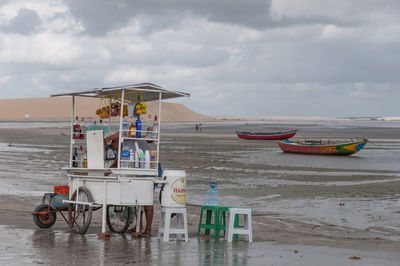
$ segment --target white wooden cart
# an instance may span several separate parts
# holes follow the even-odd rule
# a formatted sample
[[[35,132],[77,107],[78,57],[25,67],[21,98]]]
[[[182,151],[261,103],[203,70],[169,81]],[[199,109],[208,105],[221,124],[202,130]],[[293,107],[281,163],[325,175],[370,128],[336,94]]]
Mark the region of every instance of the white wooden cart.
[[[84,234],[91,223],[92,211],[102,208],[102,233],[106,233],[106,223],[111,231],[123,233],[128,228],[132,213],[132,207],[136,207],[136,219],[137,223],[136,230],[139,231],[140,213],[140,207],[146,205],[153,205],[153,190],[155,182],[160,183],[164,182],[158,176],[158,171],[160,140],[161,100],[189,96],[189,94],[176,91],[169,91],[150,83],[143,83],[134,85],[102,88],[98,88],[90,90],[50,95],[53,97],[68,96],[72,97],[71,136],[70,147],[70,160],[69,167],[65,168],[69,181],[69,200],[63,200],[63,204],[68,204],[68,223],[73,232]],[[116,102],[120,103],[119,124],[119,131],[118,168],[104,168],[103,130],[89,130],[78,133],[83,137],[77,139],[74,131],[75,115],[75,97],[91,97],[107,99],[110,105]],[[149,134],[145,129],[141,132],[143,136],[139,138],[126,136],[127,129],[123,129],[123,111],[125,105],[134,104],[139,95],[143,102],[158,101],[158,112],[157,129]],[[121,159],[121,145],[125,140],[151,142],[151,149],[157,152],[148,168],[133,168],[127,167],[126,162]],[[77,167],[72,160],[75,148],[86,144],[87,150],[87,168]],[[108,130],[112,122],[111,115],[108,122]]]

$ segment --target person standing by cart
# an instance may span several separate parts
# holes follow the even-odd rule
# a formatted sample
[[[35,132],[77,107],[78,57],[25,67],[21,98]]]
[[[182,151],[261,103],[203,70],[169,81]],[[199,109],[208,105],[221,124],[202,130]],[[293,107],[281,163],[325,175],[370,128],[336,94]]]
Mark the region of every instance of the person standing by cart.
[[[117,132],[104,139],[104,143],[106,156],[106,160],[113,161],[110,166],[110,168],[117,168],[118,164],[118,160],[117,156],[119,147],[119,132]],[[146,225],[144,231],[138,234],[138,236],[151,236],[152,231],[151,230],[153,218],[154,211],[154,207],[155,206],[151,205],[144,206],[144,210],[146,218]],[[150,150],[148,143],[144,140],[136,140],[141,147],[145,150]],[[131,233],[136,235],[136,233],[130,230]],[[142,225],[142,222],[139,224]],[[160,171],[160,165],[159,168]],[[133,140],[128,140],[131,141]]]

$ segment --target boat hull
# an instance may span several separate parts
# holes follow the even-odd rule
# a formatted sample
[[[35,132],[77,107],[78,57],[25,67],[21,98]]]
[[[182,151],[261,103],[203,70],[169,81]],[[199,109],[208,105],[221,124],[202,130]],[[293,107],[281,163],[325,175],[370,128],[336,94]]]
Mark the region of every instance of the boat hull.
[[[323,155],[350,155],[355,153],[361,150],[365,145],[369,141],[365,139],[361,141],[350,143],[326,145],[304,144],[297,143],[289,141],[279,141],[277,142],[282,151],[292,153],[314,154]]]
[[[284,140],[293,137],[297,132],[297,130],[293,130],[291,131],[282,132],[268,133],[259,133],[249,132],[237,131],[236,134],[237,134],[239,138],[245,139],[256,140]]]

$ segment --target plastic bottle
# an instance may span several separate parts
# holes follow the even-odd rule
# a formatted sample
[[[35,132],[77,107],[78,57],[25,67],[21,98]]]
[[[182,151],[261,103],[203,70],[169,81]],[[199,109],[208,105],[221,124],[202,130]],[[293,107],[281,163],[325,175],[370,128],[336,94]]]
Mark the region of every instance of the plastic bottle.
[[[157,118],[158,118],[156,114],[154,117],[153,127],[152,128],[153,133],[152,135],[153,139],[157,139],[158,133],[158,123]]]
[[[152,121],[151,120],[151,115],[148,116],[147,125],[147,129],[146,136],[147,138],[151,138],[152,137],[153,125]]]
[[[73,139],[78,139],[82,138],[80,136],[81,131],[79,121],[79,119],[77,115],[76,118],[74,122],[73,129]]]
[[[217,183],[215,182],[210,182],[209,184],[210,188],[208,190],[206,194],[206,205],[211,206],[218,206],[218,190],[216,189],[217,185]]]
[[[80,146],[80,150],[78,156],[78,166],[79,168],[83,168],[83,156],[84,158],[83,152],[83,148],[84,147]]]
[[[78,167],[78,160],[79,154],[78,156],[77,148],[75,148],[74,153],[72,157],[72,167]]]
[[[135,168],[139,168],[139,152],[140,151],[136,150],[134,159],[135,163],[134,161],[134,166]]]
[[[136,137],[136,128],[134,120],[133,119],[129,127],[129,134],[128,136],[132,138]]]
[[[80,128],[81,126],[80,133],[81,131],[80,138],[80,139],[84,140],[85,139],[86,131],[86,127],[85,122],[83,116],[81,119]]]
[[[135,141],[134,144],[135,147],[135,151],[139,151],[139,146],[137,141]]]
[[[130,155],[129,147],[125,141],[122,146],[121,155],[121,160],[128,160],[129,162]],[[129,164],[130,163],[125,161],[121,161],[121,167],[123,168],[127,168]]]
[[[129,124],[126,118],[127,117],[125,117],[122,123],[122,129],[123,131],[122,136],[124,137],[128,137],[128,131],[126,130],[129,130]]]
[[[134,166],[134,162],[135,158],[134,159],[135,155],[134,157],[135,154],[133,150],[131,148],[130,150],[130,156],[129,161],[130,159],[129,166],[131,168],[135,167]]]
[[[135,122],[136,130],[136,138],[140,138],[141,136],[141,125],[142,123],[140,119],[140,114],[138,114],[137,117],[136,124]]]
[[[83,153],[82,164],[83,169],[84,168],[88,168],[87,156],[86,152]]]
[[[150,156],[150,152],[149,150],[145,150],[145,168],[150,168],[150,161],[151,157]]]
[[[139,166],[140,168],[144,168],[145,164],[144,163],[144,154],[142,149],[139,149]]]

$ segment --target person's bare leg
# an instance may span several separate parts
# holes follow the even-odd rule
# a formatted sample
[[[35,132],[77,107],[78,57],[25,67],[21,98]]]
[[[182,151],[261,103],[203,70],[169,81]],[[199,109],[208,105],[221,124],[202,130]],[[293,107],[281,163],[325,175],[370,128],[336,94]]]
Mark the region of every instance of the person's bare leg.
[[[144,209],[146,217],[146,224],[144,232],[141,234],[144,236],[151,236],[152,231],[151,227],[152,227],[153,216],[154,212],[154,206],[152,205],[147,205],[149,206],[144,206]]]
[[[140,221],[141,219],[140,224],[140,228],[139,232],[143,232],[143,222],[144,210],[142,210],[146,207],[142,207],[141,212]],[[146,219],[147,221],[147,218]]]

